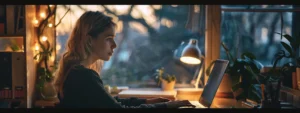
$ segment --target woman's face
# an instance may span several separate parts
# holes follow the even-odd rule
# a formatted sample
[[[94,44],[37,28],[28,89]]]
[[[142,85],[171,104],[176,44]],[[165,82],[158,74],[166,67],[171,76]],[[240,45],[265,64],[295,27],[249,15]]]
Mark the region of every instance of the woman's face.
[[[98,35],[97,38],[93,39],[92,42],[92,56],[98,57],[96,58],[101,60],[108,61],[112,55],[113,53],[113,49],[117,47],[117,46],[114,40],[115,36],[115,27],[113,26],[106,29],[106,30]]]

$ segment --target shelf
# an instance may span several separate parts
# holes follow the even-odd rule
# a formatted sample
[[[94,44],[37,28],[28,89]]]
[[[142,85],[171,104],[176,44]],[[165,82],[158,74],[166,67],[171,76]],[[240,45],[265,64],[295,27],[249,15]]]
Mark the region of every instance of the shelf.
[[[19,36],[18,34],[10,35],[4,34],[0,34],[0,38],[23,38],[25,36],[20,34]]]
[[[0,101],[13,102],[25,101],[23,100],[25,99],[0,99]]]
[[[283,86],[281,86],[281,90],[282,92],[291,93],[289,94],[300,96],[300,90],[298,90],[290,88]]]

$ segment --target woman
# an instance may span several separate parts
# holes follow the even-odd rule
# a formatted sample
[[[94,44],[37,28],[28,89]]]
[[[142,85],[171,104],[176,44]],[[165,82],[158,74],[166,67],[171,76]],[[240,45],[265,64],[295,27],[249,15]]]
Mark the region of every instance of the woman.
[[[102,60],[107,61],[109,60],[113,53],[113,49],[116,48],[116,44],[114,40],[115,34],[115,30],[116,24],[113,22],[111,17],[107,16],[100,12],[87,11],[78,19],[74,28],[68,40],[66,50],[61,59],[56,77],[56,86],[58,91],[58,95],[60,100],[59,107],[90,108],[177,108],[181,106],[193,106],[187,101],[180,101],[166,102],[170,100],[164,98],[146,99],[128,98],[130,99],[121,99],[116,97],[112,97],[105,89],[102,81],[100,78],[99,72]]]

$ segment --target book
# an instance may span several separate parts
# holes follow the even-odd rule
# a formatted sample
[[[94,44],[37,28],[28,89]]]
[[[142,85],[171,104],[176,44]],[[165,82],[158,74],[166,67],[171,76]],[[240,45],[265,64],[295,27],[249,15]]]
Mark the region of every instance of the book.
[[[5,34],[5,24],[4,23],[0,23],[0,34]],[[0,16],[0,18],[1,18],[1,17]]]
[[[6,21],[5,16],[5,9],[6,9],[5,5],[0,5],[0,34],[5,34],[5,19]]]
[[[15,30],[14,25],[15,27],[14,23],[15,25],[15,20],[14,13],[13,13],[15,9],[15,5],[6,5],[6,34],[15,34]]]

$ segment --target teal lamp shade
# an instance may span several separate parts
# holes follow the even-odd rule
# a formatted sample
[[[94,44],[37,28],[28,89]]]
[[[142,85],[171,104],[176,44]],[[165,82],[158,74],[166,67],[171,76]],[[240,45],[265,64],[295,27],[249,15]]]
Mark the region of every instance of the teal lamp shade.
[[[200,64],[201,62],[200,57],[201,59],[201,52],[198,46],[197,46],[198,44],[198,40],[196,39],[190,39],[190,40],[186,47],[183,48],[182,53],[180,59],[180,61],[188,64]]]

